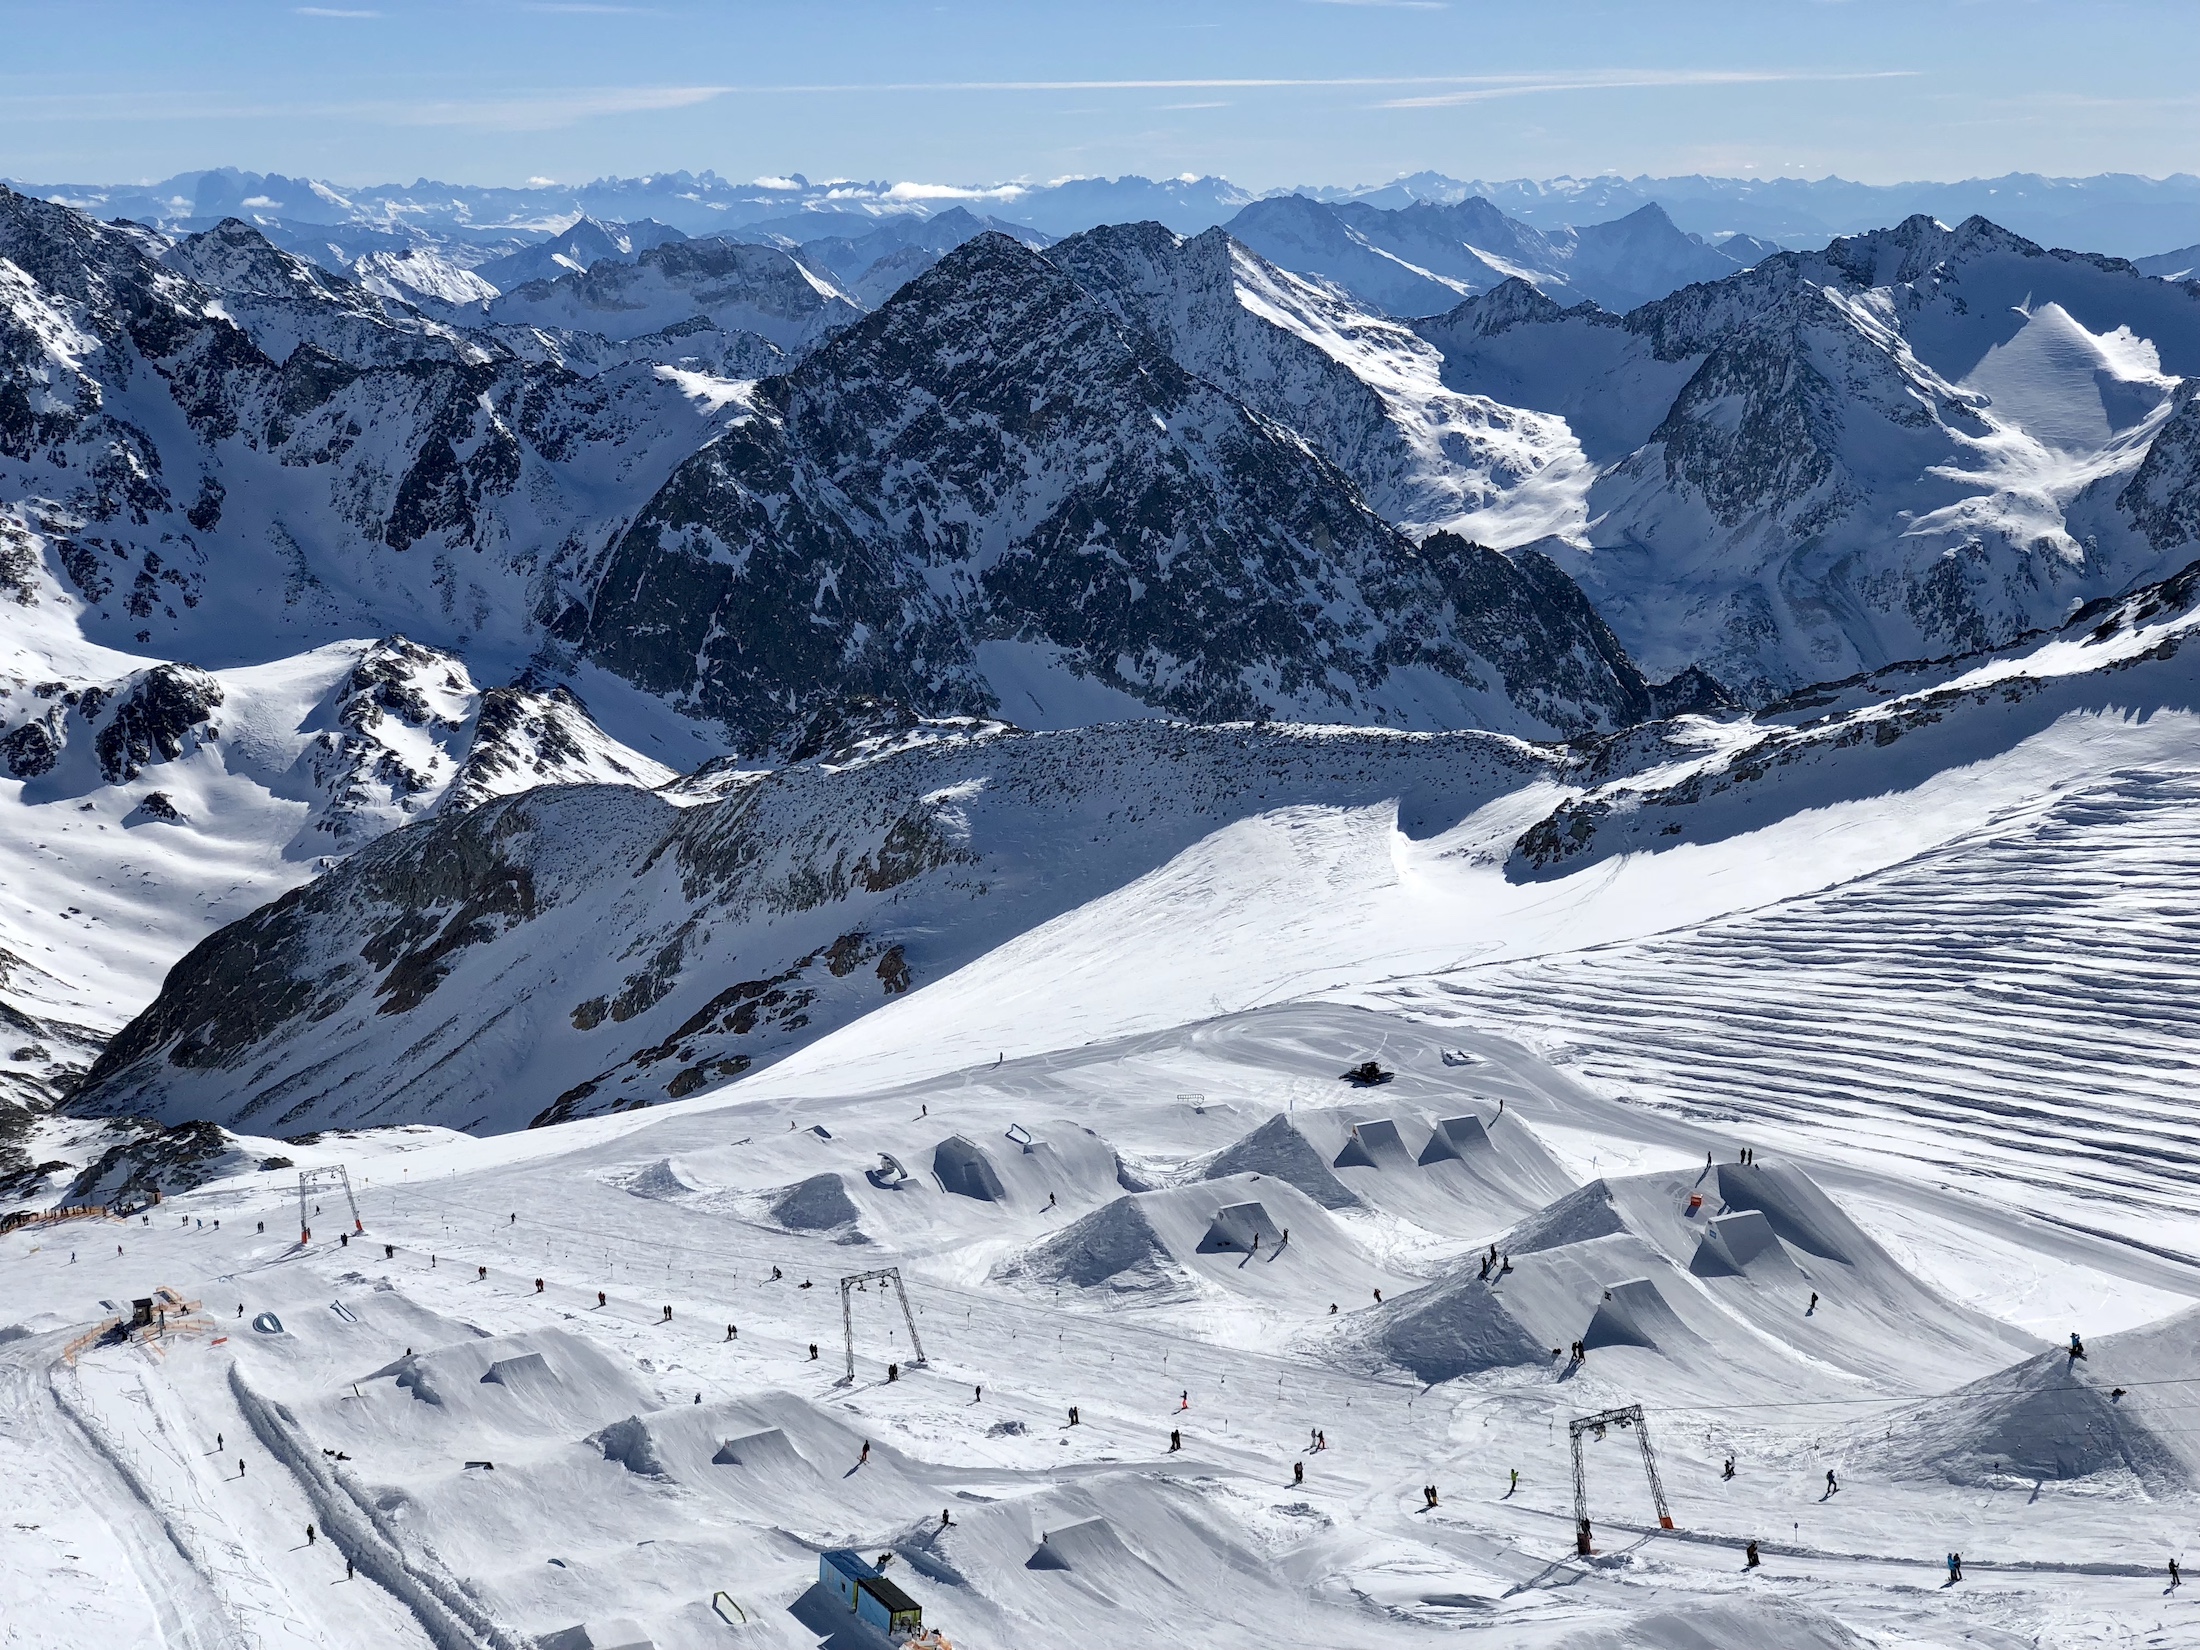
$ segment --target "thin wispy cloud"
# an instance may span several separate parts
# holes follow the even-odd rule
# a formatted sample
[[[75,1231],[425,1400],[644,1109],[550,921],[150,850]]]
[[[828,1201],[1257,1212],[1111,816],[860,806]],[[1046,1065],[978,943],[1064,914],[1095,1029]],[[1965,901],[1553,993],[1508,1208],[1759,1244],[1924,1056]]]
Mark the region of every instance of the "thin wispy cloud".
[[[1448,9],[1448,0],[1306,0],[1307,3],[1366,9],[1391,9],[1425,11],[1435,11]]]
[[[1675,70],[1667,71],[1624,71],[1544,76],[1494,76],[1451,92],[1389,99],[1377,106],[1390,109],[1454,107],[1505,98],[1568,92],[1766,84],[1794,82],[1853,82],[1915,77],[1917,70],[1848,72],[1746,70]]]
[[[292,8],[296,15],[321,18],[348,19],[365,19],[378,18],[382,15],[381,11],[370,9],[323,7],[315,6],[300,6]]]
[[[1466,76],[1228,77],[1030,81],[933,81],[528,88],[475,98],[340,100],[226,100],[174,92],[152,95],[107,92],[10,97],[13,117],[48,122],[348,118],[387,126],[522,131],[553,131],[598,118],[688,109],[726,97],[875,95],[884,93],[1159,92],[1228,92],[1311,89],[1414,91],[1375,105],[1387,109],[1437,108],[1549,93],[1798,82],[1863,81],[1906,77],[1917,71],[1842,73],[1802,71],[1669,70]],[[1230,106],[1227,99],[1185,99],[1159,108],[1184,110]]]

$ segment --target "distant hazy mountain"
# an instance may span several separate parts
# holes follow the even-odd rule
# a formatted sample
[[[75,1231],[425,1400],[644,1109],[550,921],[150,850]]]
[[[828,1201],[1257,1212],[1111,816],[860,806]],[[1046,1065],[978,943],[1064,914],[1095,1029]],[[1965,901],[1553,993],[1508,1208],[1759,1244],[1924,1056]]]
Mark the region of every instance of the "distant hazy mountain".
[[[817,235],[857,233],[861,222],[933,216],[955,207],[1062,236],[1104,223],[1152,220],[1186,234],[1229,221],[1257,198],[1284,193],[1386,209],[1487,199],[1508,217],[1543,232],[1611,222],[1657,203],[1681,230],[1715,244],[1736,233],[1801,248],[1924,213],[1950,224],[1976,213],[2043,244],[2135,257],[2200,242],[2200,177],[2182,174],[2159,180],[2120,174],[2058,179],[2026,174],[1960,181],[1867,185],[1836,178],[1615,177],[1467,181],[1428,171],[1362,187],[1306,186],[1255,193],[1216,177],[1069,179],[1047,184],[981,184],[962,189],[853,179],[814,183],[801,175],[736,183],[705,170],[504,189],[429,180],[359,187],[224,168],[184,173],[151,185],[19,184],[24,192],[171,230],[203,229],[230,215],[253,223],[285,249],[346,262],[368,251],[401,251],[426,239],[467,265],[560,232],[583,216],[614,224],[650,219],[693,235],[724,234],[763,224],[802,242],[816,237],[786,220],[841,219]]]
[[[1452,203],[1418,202],[1394,209],[1361,202],[1326,203],[1299,196],[1278,196],[1249,205],[1226,226],[1233,237],[1284,268],[1332,282],[1380,313],[1406,316],[1433,314],[1517,276],[1564,302],[1586,297],[1611,310],[1626,310],[1695,281],[1714,280],[1748,266],[1761,244],[1742,237],[1730,252],[1684,232],[1654,202],[1612,222],[1544,232],[1507,217],[1488,201],[1474,196]]]

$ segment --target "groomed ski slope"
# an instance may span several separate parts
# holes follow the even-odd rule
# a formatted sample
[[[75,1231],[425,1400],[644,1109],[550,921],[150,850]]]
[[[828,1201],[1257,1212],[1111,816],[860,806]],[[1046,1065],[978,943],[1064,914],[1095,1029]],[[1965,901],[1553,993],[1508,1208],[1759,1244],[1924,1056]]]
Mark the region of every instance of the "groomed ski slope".
[[[2161,1570],[2189,1529],[2200,1468],[2191,1368],[2200,1270],[1891,1174],[1871,1188],[1953,1237],[1904,1266],[1841,1164],[1778,1149],[1738,1171],[1733,1134],[1598,1096],[1504,1038],[1312,1003],[990,1063],[855,1095],[750,1090],[513,1137],[324,1136],[301,1161],[349,1160],[368,1232],[342,1246],[328,1198],[303,1249],[287,1175],[252,1175],[165,1203],[148,1223],[79,1225],[1,1238],[19,1327],[0,1343],[12,1518],[0,1535],[0,1602],[18,1644],[76,1643],[86,1622],[154,1644],[513,1645],[578,1624],[633,1620],[659,1647],[871,1645],[812,1591],[821,1547],[897,1554],[889,1571],[958,1647],[1418,1645],[1483,1626],[1530,1647],[2180,1642],[2199,1625]],[[1147,1207],[1179,1288],[1149,1296],[1020,1278],[1002,1266],[1125,1196]],[[1579,1365],[1527,1343],[1478,1372],[1425,1386],[1385,1352],[1405,1314],[1488,1296],[1521,1322],[1597,1343]],[[1469,1114],[1538,1142],[1609,1218],[1522,1216],[1533,1199],[1417,1159],[1434,1116]],[[1394,1121],[1405,1149],[1332,1169],[1352,1201],[1328,1208],[1273,1173],[1204,1180],[1204,1163],[1278,1114],[1329,1163],[1356,1122]],[[1598,1555],[1574,1560],[1565,1420],[1628,1401],[1645,1404],[1679,1531],[1659,1538],[1630,1435],[1587,1446]],[[1993,1289],[1951,1257],[2022,1253],[2060,1270],[2091,1346],[2074,1374],[2047,1331],[1995,1321]],[[1773,1210],[1775,1246],[1737,1271],[1690,1265],[1707,1212],[1687,1209],[1689,1188]],[[151,1344],[82,1345],[103,1296],[124,1302],[159,1279],[193,1309]],[[1190,1216],[1256,1198],[1290,1237],[1257,1253],[1199,1252]],[[930,1363],[916,1368],[896,1302],[874,1286],[852,1295],[857,1379],[840,1377],[840,1275],[899,1265]],[[986,1154],[999,1196],[955,1195],[931,1174],[932,1147],[957,1135]],[[853,1218],[817,1230],[776,1217],[784,1188],[836,1175]],[[1614,1340],[1598,1291],[1663,1302]],[[1493,1287],[1474,1278],[1475,1257],[1497,1242],[1513,1266]],[[1337,1074],[1373,1055],[1396,1077],[1355,1089]],[[885,1151],[912,1173],[898,1189],[866,1177]],[[1944,1461],[1889,1446],[1922,1426]],[[1965,1553],[1963,1587],[1941,1587],[1947,1550]],[[1766,1564],[1745,1576],[1739,1547],[1755,1537]]]

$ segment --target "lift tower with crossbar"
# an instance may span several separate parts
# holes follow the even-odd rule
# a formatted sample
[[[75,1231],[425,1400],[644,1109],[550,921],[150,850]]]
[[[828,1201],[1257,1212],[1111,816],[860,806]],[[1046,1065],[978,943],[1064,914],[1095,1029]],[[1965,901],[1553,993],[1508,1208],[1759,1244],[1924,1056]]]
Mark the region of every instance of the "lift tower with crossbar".
[[[1660,1529],[1671,1530],[1675,1528],[1661,1482],[1642,1407],[1637,1403],[1577,1418],[1569,1426],[1578,1554],[1586,1555],[1593,1552],[1582,1441],[1587,1433],[1601,1440],[1609,1427],[1635,1430]]]
[[[899,1301],[911,1338],[912,1352],[911,1367],[922,1367],[926,1362],[898,1266],[846,1276],[839,1280],[843,1311],[846,1364],[846,1372],[839,1385],[852,1385],[855,1375],[852,1317],[852,1293],[870,1283],[890,1284]]]
[[[353,1222],[353,1233],[363,1232],[363,1226],[345,1166],[338,1164],[300,1170],[298,1186],[300,1213],[301,1245],[310,1242],[310,1233],[311,1196],[326,1189],[341,1189],[346,1199]]]

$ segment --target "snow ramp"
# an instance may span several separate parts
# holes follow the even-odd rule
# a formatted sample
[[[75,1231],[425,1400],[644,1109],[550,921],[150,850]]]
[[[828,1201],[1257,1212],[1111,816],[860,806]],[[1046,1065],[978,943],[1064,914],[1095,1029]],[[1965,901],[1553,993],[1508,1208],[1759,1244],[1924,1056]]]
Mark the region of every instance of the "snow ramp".
[[[1999,1479],[2065,1481],[2128,1474],[2151,1496],[2182,1495],[2194,1489],[2196,1479],[2171,1442],[2114,1395],[2110,1383],[2061,1351],[2052,1351],[1910,1408],[1891,1425],[1863,1428],[1857,1454],[1892,1476],[1937,1478],[1964,1486],[1985,1486]]]
[[[1007,1193],[999,1173],[985,1149],[963,1136],[955,1135],[939,1142],[933,1152],[933,1170],[945,1191],[979,1201],[999,1203],[1005,1200]]]
[[[431,1413],[442,1417],[437,1425],[535,1436],[547,1428],[572,1435],[603,1425],[609,1418],[647,1408],[653,1400],[626,1369],[585,1340],[553,1328],[459,1342],[402,1357],[360,1378],[361,1384],[390,1380],[396,1392],[408,1399],[404,1419],[378,1402],[368,1413],[377,1425],[413,1433]]]
[[[768,1217],[781,1227],[794,1231],[824,1231],[854,1224],[860,1214],[839,1174],[826,1171],[781,1189],[768,1208]]]
[[[1892,1259],[1801,1171],[1773,1166],[1728,1164],[1718,1167],[1718,1194],[1729,1209],[1759,1211],[1781,1239],[1810,1254],[1856,1268],[1880,1259],[1893,1266]]]
[[[1665,1353],[1700,1339],[1684,1325],[1650,1277],[1637,1277],[1608,1285],[1580,1339],[1587,1350],[1631,1346]]]
[[[1153,1295],[1180,1292],[1187,1286],[1185,1279],[1137,1195],[1121,1196],[993,1268],[994,1278],[1126,1295]]]
[[[1570,1192],[1528,1218],[1497,1241],[1501,1255],[1520,1256],[1544,1252],[1624,1232],[1628,1229],[1616,1206],[1609,1183],[1600,1178]]]
[[[1351,1125],[1345,1145],[1332,1161],[1331,1168],[1356,1167],[1383,1170],[1404,1170],[1414,1166],[1414,1158],[1407,1150],[1396,1120],[1389,1118],[1361,1120]]]
[[[1249,1201],[1222,1206],[1214,1215],[1197,1250],[1203,1254],[1226,1253],[1250,1254],[1264,1247],[1272,1252],[1281,1244],[1281,1230],[1260,1201]]]
[[[1708,1222],[1689,1269],[1696,1277],[1748,1276],[1762,1282],[1802,1286],[1802,1277],[1762,1210],[1748,1209],[1715,1216]]]
[[[1550,1347],[1521,1323],[1501,1297],[1469,1270],[1454,1277],[1407,1293],[1371,1310],[1367,1345],[1382,1361],[1406,1369],[1429,1385],[1493,1369],[1550,1364]]]
[[[1025,1566],[1029,1571],[1064,1572],[1108,1595],[1119,1597],[1143,1595],[1156,1586],[1175,1590],[1168,1577],[1131,1551],[1105,1518],[1095,1518],[1044,1533]]]
[[[1357,1207],[1359,1199],[1337,1178],[1321,1154],[1287,1116],[1279,1113],[1222,1151],[1205,1169],[1204,1179],[1216,1180],[1239,1174],[1265,1174],[1287,1181],[1326,1209]]]

